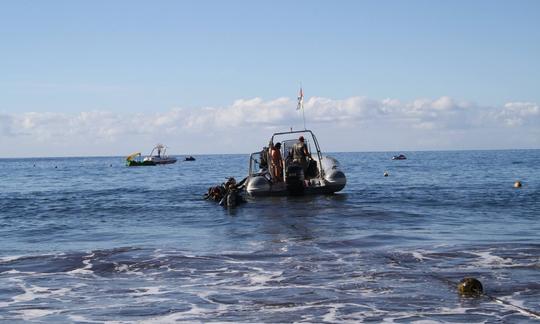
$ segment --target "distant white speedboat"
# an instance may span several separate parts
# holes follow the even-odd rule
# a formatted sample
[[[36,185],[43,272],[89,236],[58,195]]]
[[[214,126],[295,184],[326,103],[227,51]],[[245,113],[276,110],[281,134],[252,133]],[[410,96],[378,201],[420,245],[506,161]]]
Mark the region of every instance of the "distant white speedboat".
[[[334,158],[322,154],[317,140],[312,131],[308,130],[273,133],[270,143],[281,143],[280,151],[282,158],[282,174],[276,177],[275,166],[272,162],[268,148],[250,155],[248,176],[245,180],[245,191],[252,196],[320,194],[328,194],[338,192],[346,186],[346,176],[340,168],[339,162]],[[298,140],[300,136],[304,137],[308,152],[308,165],[306,169],[292,159],[293,146]]]
[[[167,148],[162,144],[157,144],[152,150],[149,156],[146,156],[143,161],[144,162],[152,162],[155,164],[171,164],[177,162],[177,160],[175,157],[171,157],[167,155],[166,154],[166,150]]]

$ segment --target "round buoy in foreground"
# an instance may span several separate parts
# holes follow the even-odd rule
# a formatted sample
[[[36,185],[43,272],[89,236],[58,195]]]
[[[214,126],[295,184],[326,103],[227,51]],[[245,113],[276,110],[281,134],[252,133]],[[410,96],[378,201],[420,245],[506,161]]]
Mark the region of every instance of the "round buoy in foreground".
[[[514,184],[514,188],[520,188],[522,185],[523,184],[519,181],[516,181]]]
[[[458,291],[461,296],[470,297],[477,297],[483,294],[483,287],[480,281],[475,278],[469,277],[468,277],[461,280],[458,285]]]
[[[389,174],[386,170],[383,175],[386,177],[390,175]]]

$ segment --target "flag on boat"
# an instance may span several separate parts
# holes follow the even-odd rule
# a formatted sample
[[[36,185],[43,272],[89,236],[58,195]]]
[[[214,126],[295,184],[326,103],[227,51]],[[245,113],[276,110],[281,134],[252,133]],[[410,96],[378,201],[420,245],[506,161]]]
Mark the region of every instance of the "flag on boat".
[[[304,89],[300,88],[298,99],[298,101],[297,110],[298,110],[302,108],[303,108],[303,101],[304,99],[303,90]]]

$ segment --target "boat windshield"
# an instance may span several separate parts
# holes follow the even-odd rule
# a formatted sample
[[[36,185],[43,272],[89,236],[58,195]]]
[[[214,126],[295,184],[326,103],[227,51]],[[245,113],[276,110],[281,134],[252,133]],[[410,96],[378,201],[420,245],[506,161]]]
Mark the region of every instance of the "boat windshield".
[[[265,151],[261,151],[253,153],[250,155],[249,172],[249,176],[256,175],[263,173],[267,170],[267,165],[263,160],[261,163],[261,157],[263,157],[263,152]]]

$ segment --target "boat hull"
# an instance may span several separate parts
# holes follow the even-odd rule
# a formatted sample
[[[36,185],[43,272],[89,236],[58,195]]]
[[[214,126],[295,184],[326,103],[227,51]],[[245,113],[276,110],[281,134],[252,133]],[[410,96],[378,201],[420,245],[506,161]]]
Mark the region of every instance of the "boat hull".
[[[292,192],[288,190],[286,184],[282,182],[276,183],[272,183],[263,176],[250,177],[246,182],[246,191],[249,195],[254,197],[269,196],[296,196],[300,194],[297,192]],[[339,183],[337,182],[331,183],[324,180],[316,179],[306,180],[301,196],[303,195],[333,194],[342,190],[345,185],[343,182]]]
[[[134,166],[154,166],[157,164],[151,161],[137,161],[129,160],[131,161],[127,161],[127,166],[133,167]]]
[[[166,164],[172,164],[177,162],[177,159],[175,158],[169,157],[163,158],[154,156],[152,157],[148,157],[143,160],[146,162],[152,162],[157,165]]]

